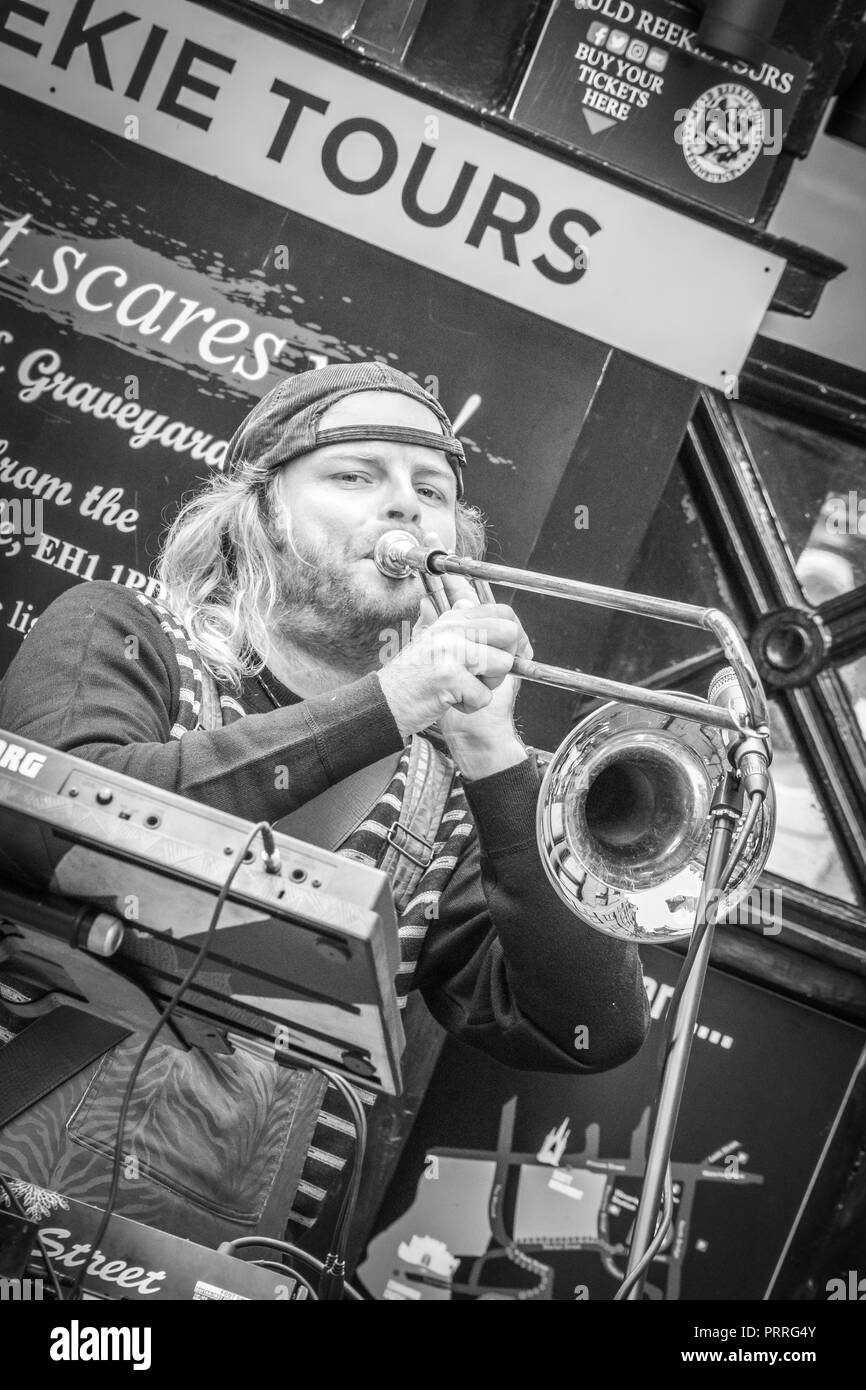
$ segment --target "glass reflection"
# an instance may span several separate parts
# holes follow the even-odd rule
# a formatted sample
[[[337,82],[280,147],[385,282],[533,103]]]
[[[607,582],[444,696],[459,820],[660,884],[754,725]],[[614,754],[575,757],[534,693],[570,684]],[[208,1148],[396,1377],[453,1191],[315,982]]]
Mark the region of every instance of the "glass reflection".
[[[839,667],[839,673],[850,695],[855,714],[862,734],[866,739],[866,657],[861,657],[846,665]]]
[[[816,891],[855,904],[856,897],[841,861],[814,787],[798,753],[787,721],[776,703],[770,705],[773,758],[771,769],[777,795],[777,825],[774,843],[766,865],[767,871]]]
[[[810,536],[796,563],[795,569],[807,600],[816,607],[830,599],[852,591],[866,582],[866,512],[864,512],[863,535],[840,527],[858,515],[853,510],[851,500],[831,491],[825,498]]]
[[[816,606],[859,587],[862,578],[854,559],[838,551],[828,549],[821,541],[820,531],[816,542],[806,546],[797,563],[796,572],[808,600]],[[848,691],[862,733],[866,736],[866,656],[858,658],[838,669]],[[862,543],[866,550],[866,537]],[[864,561],[860,555],[860,565]]]
[[[866,450],[862,447],[739,403],[734,408],[735,417],[747,441],[760,474],[769,491],[791,549],[806,598],[813,606],[866,583]]]

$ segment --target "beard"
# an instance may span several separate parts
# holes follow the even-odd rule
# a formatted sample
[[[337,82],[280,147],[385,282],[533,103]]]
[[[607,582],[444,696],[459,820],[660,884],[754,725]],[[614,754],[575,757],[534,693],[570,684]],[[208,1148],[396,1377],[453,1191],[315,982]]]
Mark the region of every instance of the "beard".
[[[419,579],[395,580],[373,578],[376,589],[361,587],[348,565],[371,550],[377,536],[366,547],[360,539],[339,548],[329,544],[301,543],[281,537],[281,597],[270,621],[276,638],[287,641],[317,660],[344,667],[361,676],[381,666],[383,649],[387,643],[393,653],[392,633],[398,634],[401,642],[418,617],[423,589]]]

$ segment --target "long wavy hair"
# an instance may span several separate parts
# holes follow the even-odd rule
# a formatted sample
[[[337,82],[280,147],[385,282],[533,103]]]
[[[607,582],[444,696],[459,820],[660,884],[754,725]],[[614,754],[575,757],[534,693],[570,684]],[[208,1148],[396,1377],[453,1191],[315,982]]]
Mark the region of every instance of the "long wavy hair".
[[[201,491],[184,503],[166,533],[155,570],[162,588],[160,600],[183,622],[200,657],[215,678],[237,690],[244,678],[255,675],[264,667],[272,616],[284,600],[281,580],[283,537],[278,532],[276,498],[278,475],[253,462],[242,461],[229,477],[217,471]],[[486,545],[485,523],[480,509],[456,502],[456,553],[481,559]]]

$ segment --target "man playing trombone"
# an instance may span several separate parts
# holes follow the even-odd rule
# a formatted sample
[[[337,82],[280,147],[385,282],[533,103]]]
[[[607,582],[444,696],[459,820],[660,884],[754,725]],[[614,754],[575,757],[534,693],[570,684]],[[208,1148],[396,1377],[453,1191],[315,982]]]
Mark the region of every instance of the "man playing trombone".
[[[620,1066],[639,1050],[650,1022],[637,948],[593,931],[575,918],[548,883],[537,853],[534,826],[541,773],[515,728],[513,660],[533,654],[519,620],[507,604],[481,603],[465,578],[445,576],[448,610],[438,614],[417,576],[398,581],[379,571],[372,554],[381,535],[396,528],[460,553],[480,557],[485,537],[480,514],[463,501],[463,450],[439,402],[407,376],[383,364],[336,365],[285,379],[255,406],[230,441],[223,469],[179,512],[160,555],[160,602],[107,583],[83,583],[64,594],[44,612],[7,673],[0,700],[0,727],[254,821],[302,815],[327,790],[379,768],[362,814],[343,836],[339,851],[388,871],[397,902],[402,961],[396,984],[400,1004],[417,988],[437,1020],[456,1037],[514,1068],[581,1074]],[[269,1135],[282,1098],[279,1068],[261,1062],[240,1086],[230,1068],[254,1066],[231,1058],[222,1073],[184,1071],[176,1090],[177,1115],[163,1114],[157,1181],[178,1200],[170,1215],[149,1217],[184,1232],[180,1206],[184,1193],[216,1214],[256,1208],[255,1184],[267,1184],[267,1140],[249,1146],[256,1160],[215,1177],[211,1156],[203,1191],[194,1190],[195,1152],[208,1143],[208,1118],[218,1099],[221,1122]],[[327,1094],[292,1211],[294,1223],[310,1226],[345,1158],[351,1127]],[[156,1044],[140,1082],[163,1107],[179,1055]],[[78,1167],[66,1154],[64,1171],[86,1188],[99,1161],[79,1135]],[[174,1181],[171,1130],[183,1152],[183,1181]],[[104,1066],[90,1085],[110,1087]]]

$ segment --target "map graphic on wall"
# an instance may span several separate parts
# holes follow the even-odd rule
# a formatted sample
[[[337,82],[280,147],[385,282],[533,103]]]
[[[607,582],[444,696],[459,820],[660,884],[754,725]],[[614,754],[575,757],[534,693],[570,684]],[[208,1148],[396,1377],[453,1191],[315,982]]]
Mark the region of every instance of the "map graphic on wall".
[[[656,947],[641,952],[653,1024],[638,1056],[611,1071],[568,1075],[515,1071],[455,1041],[447,1039],[395,1174],[356,1270],[356,1282],[375,1300],[612,1300],[624,1277],[641,1190],[668,1010],[682,962],[677,953]],[[771,1295],[864,1052],[864,1031],[712,969],[704,988],[671,1161],[672,1222],[648,1272],[644,1297],[653,1300],[761,1300]]]
[[[578,1151],[564,1152],[571,1131],[567,1119],[549,1132],[537,1154],[512,1152],[516,1097],[503,1106],[496,1152],[432,1150],[428,1155],[415,1202],[402,1218],[373,1240],[358,1278],[381,1299],[450,1301],[456,1293],[484,1300],[552,1299],[555,1269],[545,1256],[567,1250],[592,1251],[603,1269],[618,1281],[624,1277],[638,1194],[633,1181],[643,1173],[650,1109],[645,1110],[627,1157],[601,1158],[599,1125],[588,1125],[585,1145]],[[672,1163],[673,1219],[645,1289],[649,1298],[679,1299],[683,1259],[689,1244],[697,1185],[702,1181],[723,1182],[733,1202],[741,1185],[763,1183],[763,1176],[747,1171],[748,1156],[735,1140],[726,1142],[700,1163]],[[504,1195],[510,1184],[514,1196],[511,1225],[504,1219]],[[587,1286],[577,1286],[575,1298],[590,1296]],[[420,1233],[435,1228],[436,1237]]]

